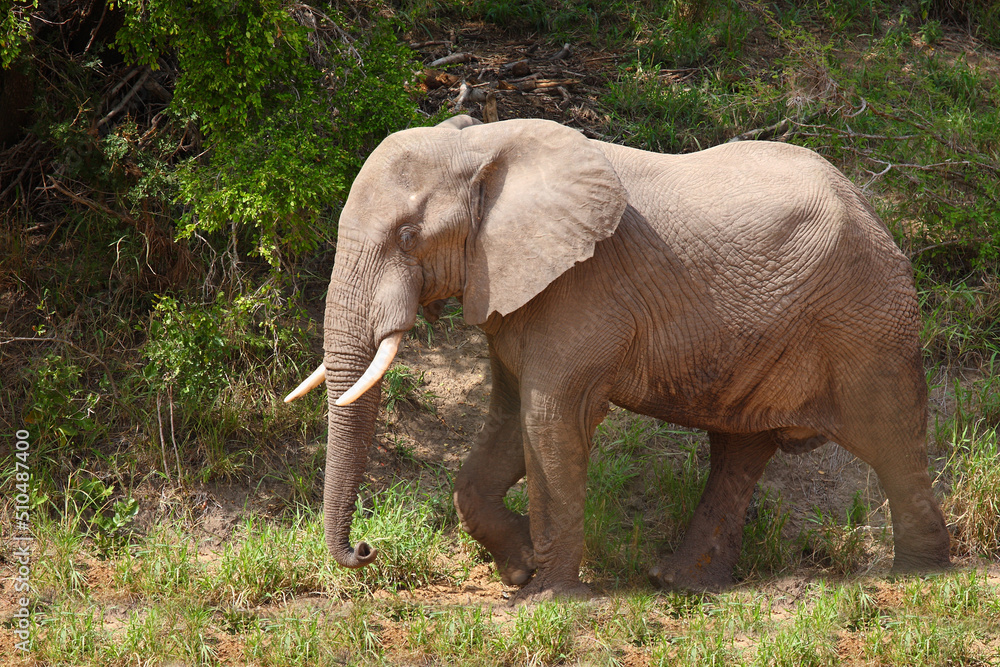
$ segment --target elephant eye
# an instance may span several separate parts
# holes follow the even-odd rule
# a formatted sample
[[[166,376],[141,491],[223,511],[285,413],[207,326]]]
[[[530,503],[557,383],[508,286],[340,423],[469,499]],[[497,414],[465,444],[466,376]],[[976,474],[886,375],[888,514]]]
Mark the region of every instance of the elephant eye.
[[[401,250],[407,252],[413,249],[417,241],[417,230],[410,226],[403,226],[397,231],[398,243]]]

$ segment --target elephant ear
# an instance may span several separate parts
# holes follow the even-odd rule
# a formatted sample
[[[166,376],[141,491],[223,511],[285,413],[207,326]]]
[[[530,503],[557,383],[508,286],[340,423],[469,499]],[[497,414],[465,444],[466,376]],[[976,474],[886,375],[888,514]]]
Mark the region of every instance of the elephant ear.
[[[462,299],[467,323],[482,324],[494,312],[504,316],[523,306],[569,268],[593,255],[596,242],[612,236],[626,208],[626,193],[614,169],[599,147],[580,133],[552,121],[523,119],[465,127],[461,134],[462,148],[478,162],[478,170],[472,178],[472,228],[466,242],[466,281]]]

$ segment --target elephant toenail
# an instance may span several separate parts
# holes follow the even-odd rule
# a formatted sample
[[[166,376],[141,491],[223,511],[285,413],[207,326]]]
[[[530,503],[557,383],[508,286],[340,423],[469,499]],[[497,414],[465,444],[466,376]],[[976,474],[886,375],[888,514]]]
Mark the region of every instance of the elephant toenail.
[[[507,577],[511,585],[522,585],[526,583],[530,577],[530,573],[527,571],[518,569],[510,572]]]

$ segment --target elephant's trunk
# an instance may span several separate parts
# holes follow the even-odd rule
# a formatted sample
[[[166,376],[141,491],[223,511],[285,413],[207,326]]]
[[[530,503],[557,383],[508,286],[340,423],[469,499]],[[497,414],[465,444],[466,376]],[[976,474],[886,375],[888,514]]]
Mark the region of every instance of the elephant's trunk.
[[[375,559],[377,551],[364,542],[359,542],[355,548],[350,545],[350,531],[359,488],[367,464],[367,451],[373,437],[377,413],[380,402],[379,382],[350,405],[341,407],[335,404],[336,399],[352,386],[359,375],[356,370],[337,370],[340,354],[332,359],[328,357],[327,366],[329,413],[329,429],[324,490],[324,526],[326,542],[330,553],[340,565],[350,568],[362,567]]]
[[[337,258],[327,297],[324,340],[329,426],[324,494],[324,523],[327,546],[338,564],[352,568],[364,566],[375,559],[376,551],[363,541],[352,548],[349,538],[359,488],[366,466],[368,449],[373,439],[381,395],[381,378],[391,362],[404,332],[412,326],[416,315],[420,268],[407,266],[402,275],[382,269],[375,275],[369,275],[378,264],[377,253],[345,232],[338,239]]]

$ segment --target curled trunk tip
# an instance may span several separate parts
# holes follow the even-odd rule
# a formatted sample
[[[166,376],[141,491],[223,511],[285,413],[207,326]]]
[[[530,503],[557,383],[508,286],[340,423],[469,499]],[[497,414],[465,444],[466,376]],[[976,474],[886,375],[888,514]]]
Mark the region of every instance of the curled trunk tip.
[[[377,555],[377,550],[371,547],[368,543],[362,541],[352,548],[348,543],[339,549],[333,551],[333,555],[335,559],[341,566],[354,569],[362,567],[369,564],[374,561]]]

